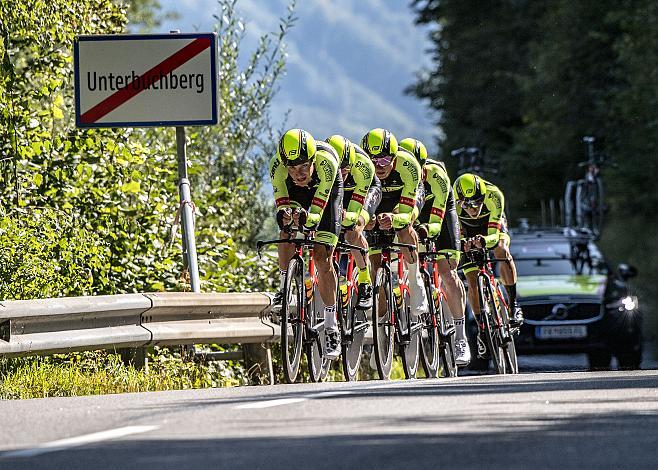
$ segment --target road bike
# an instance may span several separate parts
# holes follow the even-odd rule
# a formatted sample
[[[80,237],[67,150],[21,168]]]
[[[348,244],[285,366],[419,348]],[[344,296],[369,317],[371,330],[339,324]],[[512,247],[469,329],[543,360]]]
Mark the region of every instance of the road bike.
[[[363,351],[364,337],[370,325],[365,311],[357,308],[358,300],[358,287],[356,263],[351,250],[356,248],[366,258],[369,250],[345,243],[342,239],[343,234],[334,252],[334,264],[336,271],[339,275],[338,289],[339,293],[337,307],[342,342],[341,351],[341,359],[344,377],[346,381],[352,381],[357,379],[361,356]]]
[[[412,252],[417,248],[413,245],[393,242],[394,232],[386,232],[379,229],[374,229],[368,232],[370,250],[381,250],[381,265],[377,271],[374,284],[372,318],[373,328],[373,346],[378,374],[381,380],[389,380],[392,368],[394,344],[398,345],[398,352],[402,360],[403,369],[406,378],[415,378],[418,368],[418,364],[421,332],[423,325],[418,319],[414,319],[411,313],[410,302],[410,293],[403,255],[401,249],[405,248]],[[395,277],[392,267],[392,258],[393,254],[397,254],[397,268]]]
[[[455,345],[455,329],[453,317],[445,312],[446,298],[442,288],[438,270],[438,258],[448,255],[435,251],[435,242],[428,238],[425,242],[425,251],[419,253],[419,263],[428,301],[428,311],[422,315],[421,319],[423,327],[421,338],[421,361],[426,377],[431,378],[437,377],[440,370],[443,377],[456,377],[458,368],[456,364]]]
[[[482,149],[478,147],[462,147],[451,151],[451,156],[454,157],[459,158],[458,171],[458,175],[466,173],[474,173],[480,175],[487,173],[495,175],[499,173],[495,163],[491,158],[487,158],[486,152]],[[491,166],[486,166],[488,162]]]
[[[480,305],[480,312],[477,318],[479,331],[484,335],[489,355],[496,371],[500,374],[518,374],[518,363],[514,339],[514,335],[518,334],[518,327],[511,327],[510,322],[509,307],[503,294],[501,285],[497,282],[493,271],[492,262],[508,262],[504,259],[490,258],[488,249],[471,249],[464,252],[466,260],[472,262],[478,268],[477,279],[478,298]]]
[[[615,163],[610,161],[608,157],[602,153],[595,151],[594,146],[595,138],[590,136],[584,136],[583,141],[587,146],[588,161],[579,162],[578,167],[586,167],[584,178],[567,182],[564,199],[566,222],[567,226],[575,225],[580,228],[589,228],[597,240],[600,236],[603,226],[606,209],[604,188],[601,171],[604,166],[617,167]]]
[[[323,381],[327,374],[331,362],[323,357],[324,331],[324,314],[318,288],[318,280],[313,253],[315,246],[329,246],[314,240],[314,232],[301,228],[302,238],[296,238],[261,241],[256,242],[259,253],[264,245],[287,243],[295,245],[295,252],[288,264],[283,289],[283,303],[280,316],[281,332],[281,352],[284,377],[287,383],[294,383],[297,379],[300,369],[302,351],[307,356],[309,379],[314,382]],[[287,228],[287,233],[293,233],[292,228]],[[309,261],[305,270],[305,259]]]

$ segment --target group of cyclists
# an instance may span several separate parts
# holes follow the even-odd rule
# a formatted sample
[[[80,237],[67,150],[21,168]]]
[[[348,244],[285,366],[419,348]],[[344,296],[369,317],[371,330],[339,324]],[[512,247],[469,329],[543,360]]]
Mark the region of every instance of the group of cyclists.
[[[510,239],[504,212],[504,197],[499,188],[475,174],[465,173],[455,179],[453,186],[442,162],[430,159],[425,145],[415,138],[398,139],[388,130],[376,127],[363,136],[360,146],[340,135],[332,135],[324,141],[316,141],[310,133],[301,129],[289,129],[280,139],[277,153],[269,162],[276,207],[276,217],[282,240],[295,237],[298,230],[313,230],[318,244],[314,251],[320,296],[324,304],[325,358],[333,360],[340,355],[341,341],[336,314],[338,277],[331,258],[342,230],[346,243],[368,250],[367,233],[373,229],[394,232],[399,242],[416,246],[431,238],[441,256],[437,264],[449,309],[455,324],[455,358],[458,366],[467,366],[472,359],[465,328],[466,290],[457,272],[458,266],[462,269],[469,285],[468,300],[475,315],[480,312],[476,288],[477,267],[467,262],[460,263],[462,252],[472,249],[493,249],[496,258],[508,261],[500,264],[500,273],[512,311],[511,323],[518,327],[524,320],[516,299],[516,269],[509,250]],[[381,254],[371,249],[367,259],[359,250],[352,250],[358,269],[358,290],[357,309],[368,310],[373,306],[372,274],[381,266]],[[402,250],[409,277],[411,313],[417,317],[428,310],[428,301],[419,268],[418,250]],[[294,245],[285,243],[277,245],[281,286],[274,296],[272,310],[275,314],[281,311],[284,300],[283,288],[288,263],[294,252]],[[477,346],[479,358],[488,358],[488,352],[482,332],[478,329]]]

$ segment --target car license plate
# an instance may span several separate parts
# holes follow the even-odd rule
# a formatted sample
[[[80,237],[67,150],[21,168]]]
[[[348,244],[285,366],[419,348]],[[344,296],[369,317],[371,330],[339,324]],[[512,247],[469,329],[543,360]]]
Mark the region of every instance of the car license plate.
[[[565,325],[563,326],[540,326],[536,327],[535,334],[538,339],[570,339],[587,338],[587,325]]]

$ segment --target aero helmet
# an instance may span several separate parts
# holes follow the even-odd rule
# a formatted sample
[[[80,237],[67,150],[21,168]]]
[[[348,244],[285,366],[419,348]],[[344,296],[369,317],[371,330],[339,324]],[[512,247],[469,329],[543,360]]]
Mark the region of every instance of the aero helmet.
[[[326,139],[326,142],[330,144],[337,153],[339,157],[340,167],[343,168],[353,164],[355,160],[356,154],[353,144],[346,138],[340,135],[336,134]]]
[[[428,156],[426,147],[423,143],[416,139],[410,138],[405,138],[399,142],[399,146],[403,148],[408,151],[414,155],[421,166],[422,167],[427,159]]]
[[[278,149],[279,154],[282,161],[285,166],[295,166],[306,162],[314,158],[316,151],[316,143],[311,134],[304,130],[300,129],[290,129],[282,136],[279,142]]]
[[[398,147],[397,139],[395,137],[390,131],[380,128],[370,130],[363,138],[361,146],[366,153],[372,158],[377,158],[389,156],[393,156],[397,153]]]
[[[455,180],[453,188],[454,193],[457,195],[458,200],[463,201],[467,201],[474,200],[472,201],[483,200],[486,194],[486,186],[481,177],[470,173],[464,173]]]

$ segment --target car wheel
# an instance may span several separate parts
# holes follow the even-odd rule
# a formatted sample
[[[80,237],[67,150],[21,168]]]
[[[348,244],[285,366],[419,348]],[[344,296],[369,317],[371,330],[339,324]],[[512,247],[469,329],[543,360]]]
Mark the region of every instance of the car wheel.
[[[610,370],[612,355],[609,351],[605,350],[603,351],[593,351],[588,353],[589,368],[594,371],[599,370]]]
[[[633,348],[616,352],[615,355],[617,359],[619,368],[621,370],[635,370],[640,369],[640,367],[642,356],[642,349],[641,345],[637,345]]]

